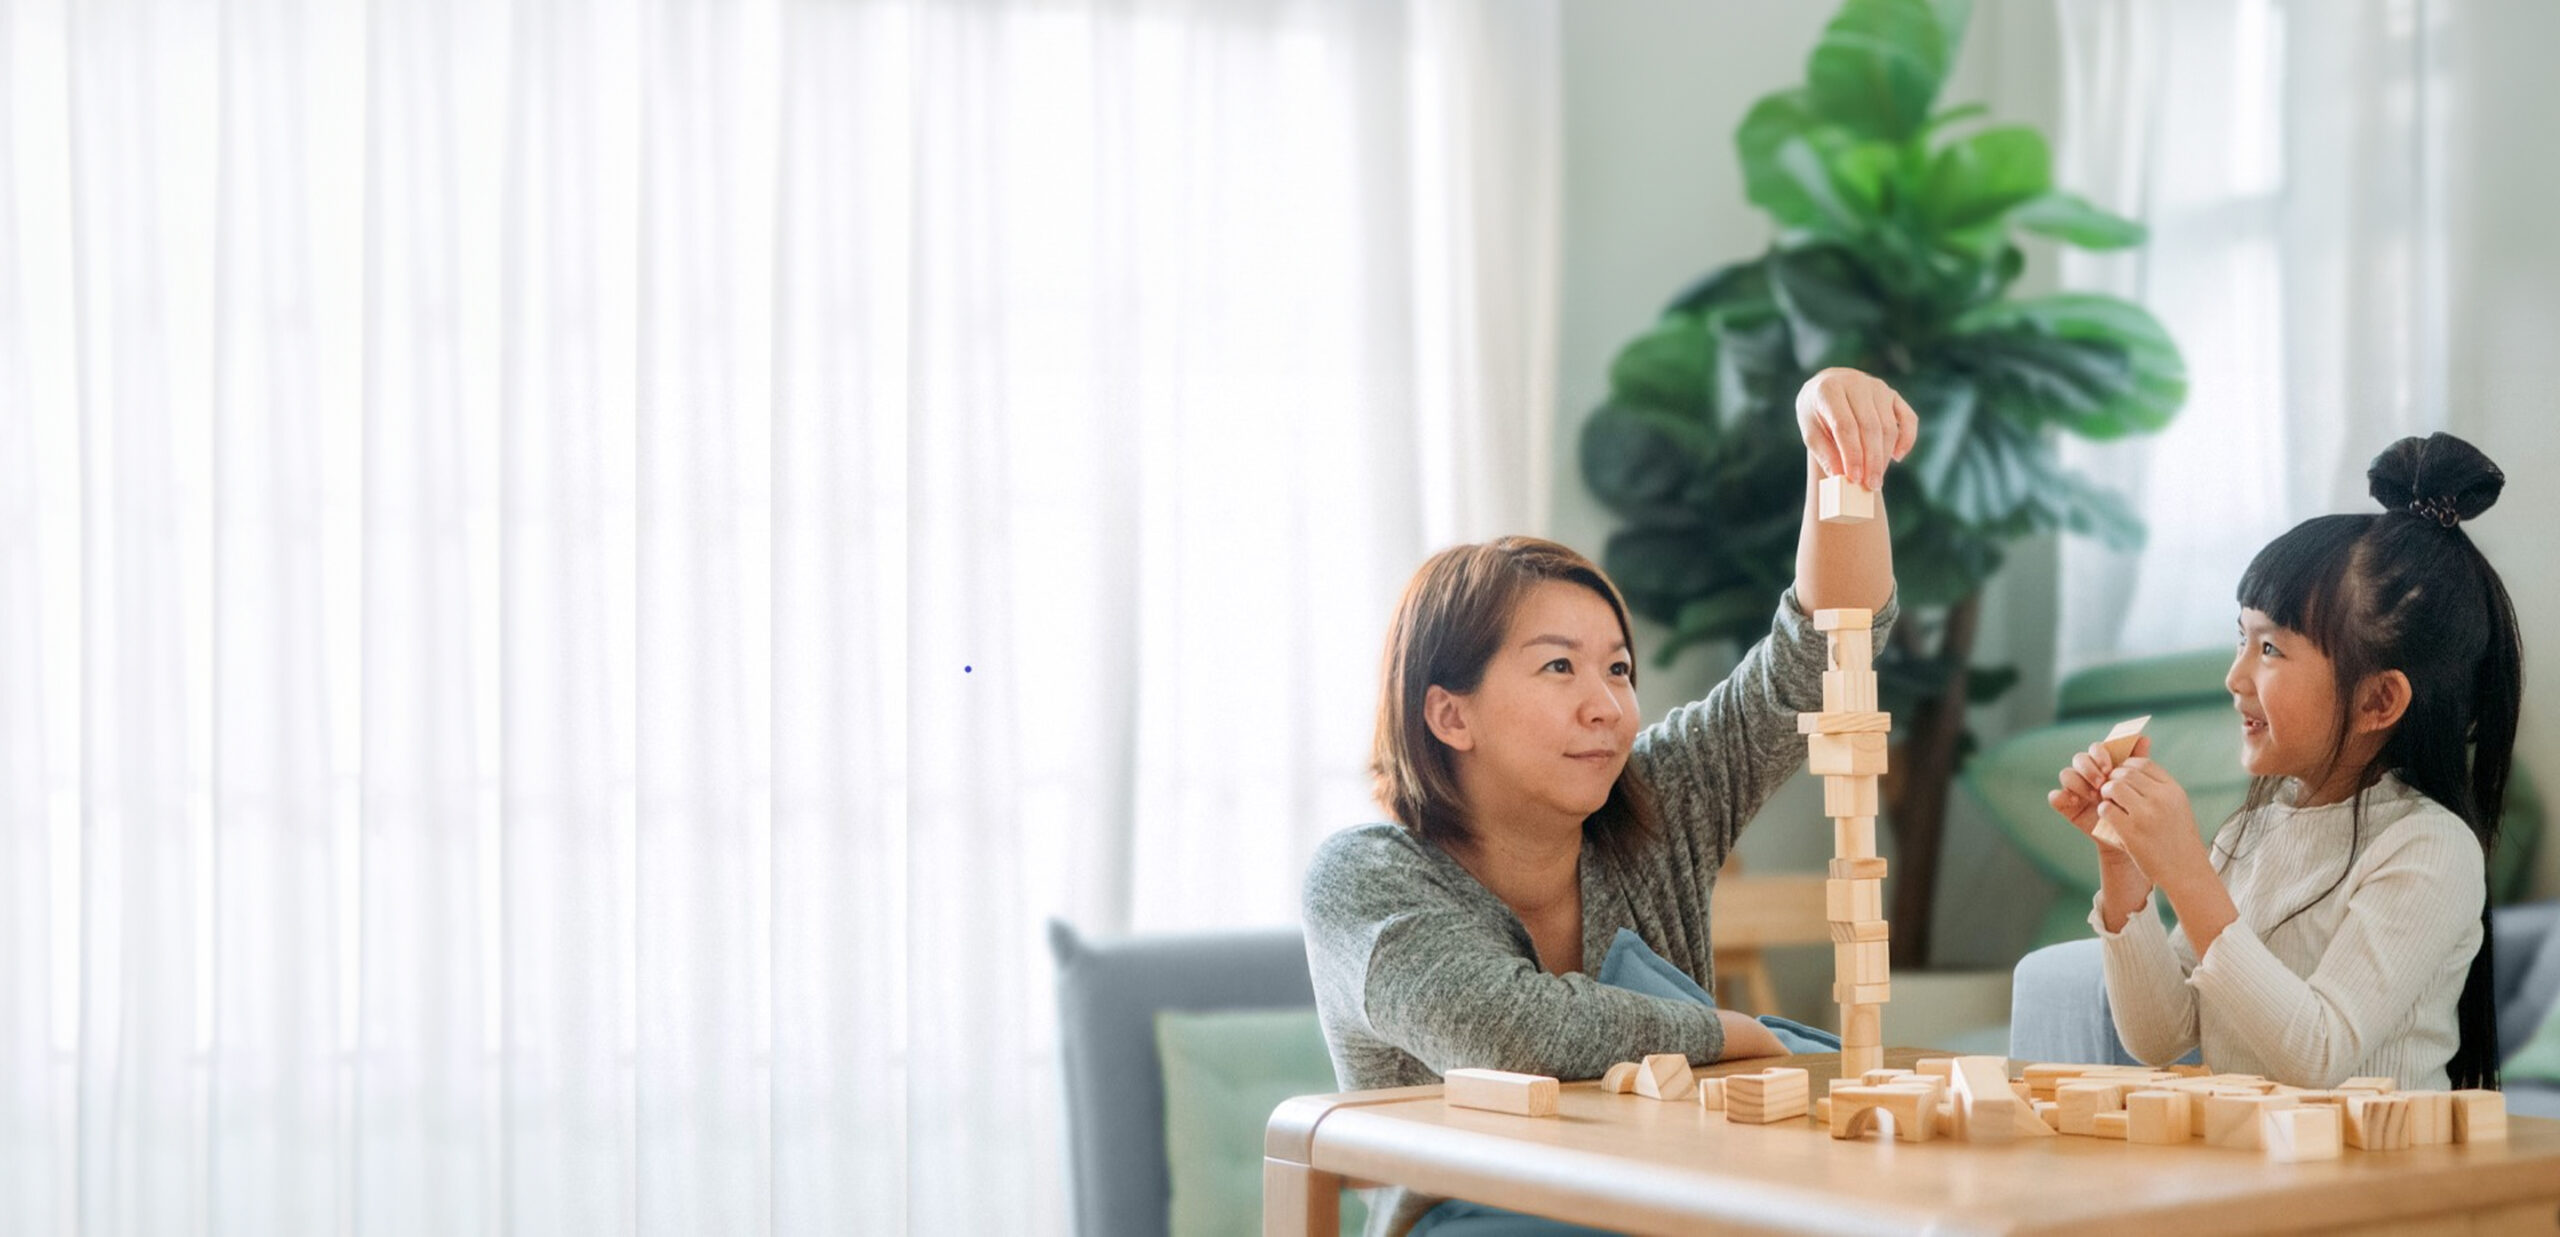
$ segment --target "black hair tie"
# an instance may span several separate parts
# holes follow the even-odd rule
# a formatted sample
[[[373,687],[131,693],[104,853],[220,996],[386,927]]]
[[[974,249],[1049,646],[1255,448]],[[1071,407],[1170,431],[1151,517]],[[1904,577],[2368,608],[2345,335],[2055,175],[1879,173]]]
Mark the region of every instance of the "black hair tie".
[[[2461,515],[2455,502],[2451,497],[2415,498],[2408,505],[2408,510],[2419,517],[2432,520],[2448,529],[2456,527],[2461,521]]]

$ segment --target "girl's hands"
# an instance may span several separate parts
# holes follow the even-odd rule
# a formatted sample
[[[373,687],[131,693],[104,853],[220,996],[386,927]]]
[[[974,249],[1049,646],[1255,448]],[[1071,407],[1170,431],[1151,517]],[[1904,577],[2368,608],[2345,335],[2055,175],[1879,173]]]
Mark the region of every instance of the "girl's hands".
[[[2048,804],[2079,830],[2093,839],[2102,801],[2101,790],[2110,768],[2103,744],[2093,744],[2085,751],[2074,755],[2071,763],[2060,772],[2060,787],[2048,793]]]
[[[1908,404],[1884,381],[1858,370],[1832,367],[1813,375],[1800,390],[1795,403],[1800,431],[1810,454],[1826,476],[1843,476],[1864,489],[1879,489],[1888,465],[1905,457],[1915,444],[1919,420]]]
[[[2147,738],[2137,749],[2138,754],[2107,773],[2099,791],[2098,819],[2112,827],[2123,840],[2123,848],[2156,882],[2165,874],[2172,860],[2187,858],[2187,852],[2201,850],[2193,811],[2184,788],[2165,769],[2148,758]]]

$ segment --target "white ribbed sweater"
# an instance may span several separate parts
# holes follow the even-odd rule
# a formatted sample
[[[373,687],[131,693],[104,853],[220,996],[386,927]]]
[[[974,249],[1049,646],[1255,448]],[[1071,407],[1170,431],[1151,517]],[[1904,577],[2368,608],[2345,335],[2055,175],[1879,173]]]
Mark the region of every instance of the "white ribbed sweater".
[[[2458,1039],[2457,1002],[2481,938],[2485,859],[2476,838],[2454,813],[2388,776],[2363,793],[2362,842],[2343,881],[2355,821],[2352,801],[2306,809],[2290,806],[2298,782],[2243,830],[2238,821],[2223,826],[2211,856],[2239,912],[2200,966],[2185,933],[2167,931],[2151,898],[2111,935],[2094,903],[2090,921],[2103,943],[2106,987],[2117,1033],[2133,1056],[2152,1065],[2170,1062],[2201,1043],[2204,1064],[2218,1071],[2254,1073],[2291,1085],[2326,1089],[2352,1076],[2385,1075],[2412,1089],[2442,1089]],[[2279,928],[2273,926],[2307,903],[2312,905]]]

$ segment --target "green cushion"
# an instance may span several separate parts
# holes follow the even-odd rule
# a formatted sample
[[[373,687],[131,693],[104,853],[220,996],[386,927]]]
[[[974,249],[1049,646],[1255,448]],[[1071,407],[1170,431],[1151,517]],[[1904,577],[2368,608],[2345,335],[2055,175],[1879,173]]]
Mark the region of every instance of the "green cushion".
[[[2501,1066],[2505,1081],[2536,1081],[2560,1083],[2560,1002],[2555,1002],[2531,1037]]]
[[[1331,1093],[1338,1088],[1315,1009],[1303,1008],[1201,1012],[1163,1011],[1155,1017],[1164,1086],[1165,1144],[1170,1183],[1169,1232],[1174,1237],[1260,1233],[1264,1130],[1274,1108],[1292,1096]],[[1356,1234],[1365,1226],[1366,1209],[1357,1192],[1343,1192],[1342,1231]]]

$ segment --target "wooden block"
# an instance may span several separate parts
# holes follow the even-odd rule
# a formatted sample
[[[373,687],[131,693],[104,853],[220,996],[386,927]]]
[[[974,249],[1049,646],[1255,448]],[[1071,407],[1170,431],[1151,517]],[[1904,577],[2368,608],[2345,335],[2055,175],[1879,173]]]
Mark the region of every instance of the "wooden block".
[[[1846,476],[1831,476],[1820,479],[1817,489],[1818,517],[1822,523],[1859,524],[1875,518],[1876,493],[1853,484]]]
[[[2344,1090],[2367,1090],[2383,1094],[2393,1093],[2396,1084],[2395,1079],[2385,1076],[2359,1076],[2349,1078],[2342,1082],[2337,1089]]]
[[[1883,917],[1881,880],[1825,880],[1826,919],[1834,924],[1881,921]]]
[[[1900,1083],[1904,1085],[1927,1085],[1916,1081],[1921,1077],[1915,1071],[1898,1068],[1876,1067],[1859,1072],[1854,1085],[1879,1086]]]
[[[2049,1100],[2035,1100],[2030,1104],[2030,1109],[2040,1124],[2046,1126],[2050,1131],[2058,1133],[2059,1115],[2059,1106],[2057,1102]]]
[[[1825,670],[1823,674],[1823,712],[1828,713],[1872,713],[1878,710],[1876,677],[1873,671]]]
[[[2101,1113],[2121,1110],[2123,1089],[2111,1083],[2075,1080],[2060,1084],[2056,1089],[2059,1118],[2056,1127],[2063,1135],[2094,1136],[2095,1117]]]
[[[2205,1099],[2205,1139],[2208,1145],[2233,1149],[2257,1150],[2262,1148],[2260,1119],[2269,1111],[2299,1108],[2297,1102],[2291,1097],[2268,1094],[2245,1095],[2213,1095]]]
[[[1726,1112],[1729,1120],[1749,1124],[1767,1124],[1807,1115],[1810,1105],[1808,1072],[1802,1069],[1774,1067],[1755,1074],[1726,1075]]]
[[[1832,990],[1834,1003],[1842,1005],[1881,1005],[1891,1002],[1890,982],[1870,983],[1856,983],[1836,980]]]
[[[1881,880],[1888,874],[1889,866],[1886,860],[1875,857],[1843,857],[1830,860],[1828,866],[1828,878],[1835,880]]]
[[[2259,1138],[2269,1162],[2288,1163],[2341,1158],[2340,1110],[2330,1106],[2293,1107],[2261,1113]]]
[[[2457,1143],[2503,1140],[2507,1137],[2507,1125],[2503,1094],[2499,1091],[2480,1089],[2452,1091],[2453,1140]]]
[[[1873,613],[1872,609],[1847,608],[1827,608],[1812,610],[1811,615],[1815,629],[1825,633],[1846,630],[1871,631],[1873,623]]]
[[[1844,1047],[1878,1047],[1882,1045],[1881,1022],[1882,1007],[1874,1005],[1849,1004],[1840,1006],[1840,1034]]]
[[[1987,1056],[1961,1056],[1954,1059],[1950,1077],[1958,1115],[1957,1124],[1965,1140],[1978,1143],[2005,1142],[2015,1139],[2017,1126],[2014,1109],[2018,1102],[2008,1085],[2006,1058]]]
[[[1877,856],[1875,818],[1870,816],[1834,818],[1835,855],[1844,858],[1872,858]]]
[[[1830,1121],[1831,1101],[1828,1096],[1814,1099],[1811,1108],[1811,1120],[1818,1126],[1827,1129]]]
[[[2147,1144],[2173,1144],[2188,1141],[2193,1135],[2189,1095],[2180,1092],[2163,1090],[2146,1090],[2129,1093],[2125,1098],[2129,1141]]]
[[[1650,1054],[1643,1059],[1635,1076],[1635,1093],[1646,1098],[1669,1101],[1689,1098],[1694,1086],[1694,1074],[1685,1056],[1677,1053]]]
[[[1825,815],[1836,818],[1849,817],[1874,817],[1878,811],[1878,794],[1877,779],[1873,777],[1824,777],[1825,799]]]
[[[2111,1111],[2094,1114],[2092,1132],[2095,1137],[2124,1141],[2128,1136],[2128,1114],[2122,1111]]]
[[[1845,1040],[1840,1054],[1843,1070],[1855,1069],[1863,1073],[1877,1068],[1885,1056],[1882,1044],[1852,1045]]]
[[[2349,1097],[2345,1106],[2345,1140],[2348,1145],[2371,1151],[2392,1151],[2408,1149],[2408,1098],[2402,1095],[2360,1094]]]
[[[2119,765],[2131,757],[2134,746],[2141,737],[2151,715],[2145,715],[2120,723],[2114,727],[2102,742],[2102,747],[2107,753],[2111,764]]]
[[[1634,1080],[1640,1066],[1633,1062],[1621,1062],[1609,1067],[1602,1080],[1603,1091],[1615,1094],[1632,1094],[1634,1087]]]
[[[2449,1144],[2453,1141],[2453,1093],[2449,1091],[2398,1091],[2408,1102],[2408,1144],[2413,1147]]]
[[[2022,1098],[2013,1107],[2015,1132],[2023,1136],[2036,1137],[2054,1137],[2058,1132],[2047,1116],[2033,1101]]]
[[[1695,1078],[1697,1096],[1702,1110],[1722,1112],[1726,1106],[1725,1080],[1720,1077]]]
[[[1831,734],[1890,733],[1892,715],[1882,712],[1825,712],[1801,712],[1797,715],[1799,734]]]
[[[1926,1142],[1936,1135],[1936,1107],[1933,1089],[1924,1086],[1880,1085],[1834,1089],[1826,1099],[1829,1106],[1828,1127],[1834,1139],[1858,1138],[1873,1127],[1878,1111],[1892,1116],[1897,1142]]]
[[[1846,671],[1873,671],[1873,654],[1872,631],[1865,626],[1830,631],[1828,635],[1830,669]]]
[[[1954,1058],[1942,1057],[1919,1058],[1915,1063],[1915,1072],[1924,1076],[1931,1076],[1943,1079],[1951,1079]]]
[[[1891,977],[1889,952],[1890,942],[1835,943],[1835,982],[1860,986],[1890,983]]]
[[[2036,1094],[2046,1098],[2051,1098],[2060,1082],[2076,1078],[2093,1067],[2075,1064],[2035,1063],[2023,1067],[2022,1076]]]
[[[1831,920],[1829,924],[1831,939],[1835,944],[1850,941],[1881,941],[1889,939],[1889,923],[1879,918],[1864,920]]]
[[[1880,776],[1888,771],[1888,737],[1882,733],[1828,734],[1807,735],[1809,772],[1823,776]]]
[[[1459,1068],[1448,1071],[1444,1077],[1444,1099],[1448,1105],[1535,1117],[1553,1117],[1557,1111],[1559,1083],[1554,1077],[1482,1069]]]

